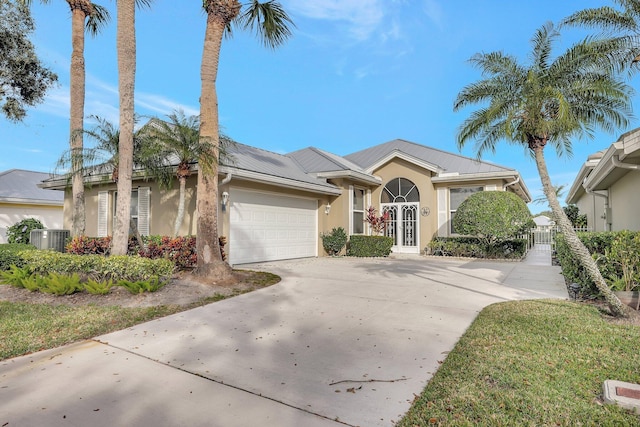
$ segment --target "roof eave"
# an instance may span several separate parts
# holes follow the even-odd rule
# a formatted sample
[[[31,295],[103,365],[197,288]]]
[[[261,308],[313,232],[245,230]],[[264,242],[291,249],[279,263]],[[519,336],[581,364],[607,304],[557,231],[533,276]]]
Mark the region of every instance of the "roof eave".
[[[531,202],[532,198],[529,190],[524,181],[520,176],[519,172],[515,170],[505,171],[487,172],[468,174],[449,175],[432,177],[431,180],[434,183],[451,183],[484,181],[492,179],[498,179],[503,180],[508,179],[512,181],[518,181],[511,184],[517,186],[516,193],[527,203]]]
[[[428,170],[437,174],[443,172],[443,169],[437,165],[427,162],[416,157],[403,152],[397,149],[394,149],[385,156],[374,163],[368,167],[364,169],[365,172],[371,174],[377,169],[395,158],[399,158],[406,161]]]
[[[223,166],[218,169],[220,173],[232,173],[232,179],[241,179],[269,184],[291,189],[301,190],[328,195],[338,195],[342,194],[342,190],[330,184],[325,185],[309,183],[286,178],[263,174],[257,172]]]
[[[27,205],[34,205],[57,206],[63,206],[64,202],[62,201],[56,201],[40,199],[28,199],[5,197],[0,197],[0,203],[22,204]]]
[[[315,175],[321,178],[328,179],[345,178],[349,178],[359,182],[369,184],[378,185],[382,184],[382,179],[376,176],[351,170],[341,170],[339,171],[334,171],[320,172]]]

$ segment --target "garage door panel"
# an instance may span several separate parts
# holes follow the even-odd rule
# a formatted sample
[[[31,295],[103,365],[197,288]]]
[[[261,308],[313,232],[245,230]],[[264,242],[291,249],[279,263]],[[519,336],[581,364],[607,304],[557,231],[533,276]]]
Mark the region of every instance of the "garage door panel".
[[[317,255],[317,201],[315,200],[264,194],[232,189],[232,203],[230,209],[230,220],[231,226],[229,248],[229,257],[232,264],[315,256]]]

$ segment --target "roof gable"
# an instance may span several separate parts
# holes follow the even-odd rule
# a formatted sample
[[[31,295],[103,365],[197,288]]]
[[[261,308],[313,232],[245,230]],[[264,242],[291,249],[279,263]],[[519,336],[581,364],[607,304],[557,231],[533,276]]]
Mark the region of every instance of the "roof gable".
[[[357,164],[366,170],[375,165],[382,159],[388,157],[392,152],[402,153],[428,165],[432,165],[440,171],[444,173],[470,174],[513,171],[513,169],[508,168],[484,161],[473,159],[401,139],[397,139],[347,155],[345,158]]]

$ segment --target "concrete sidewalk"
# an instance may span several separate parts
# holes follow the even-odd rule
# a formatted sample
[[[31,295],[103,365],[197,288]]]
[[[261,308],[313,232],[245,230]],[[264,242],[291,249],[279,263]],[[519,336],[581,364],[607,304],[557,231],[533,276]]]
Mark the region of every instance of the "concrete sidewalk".
[[[414,259],[378,259],[322,258],[260,264],[243,267],[275,272],[284,278],[278,285],[123,330],[82,343],[0,362],[0,424],[11,426],[71,425],[111,426],[116,425],[157,426],[392,426],[408,409],[415,395],[420,393],[440,364],[482,308],[495,302],[535,298],[568,298],[559,267],[533,266],[516,262],[491,262],[422,257]]]

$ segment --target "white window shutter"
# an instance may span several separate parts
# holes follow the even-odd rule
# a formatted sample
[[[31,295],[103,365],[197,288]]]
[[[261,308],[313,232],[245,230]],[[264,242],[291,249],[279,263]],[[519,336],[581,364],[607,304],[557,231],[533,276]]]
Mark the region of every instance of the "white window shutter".
[[[150,187],[138,187],[138,230],[140,235],[147,236],[150,234],[149,227],[149,217],[150,215],[149,208]]]
[[[447,201],[448,197],[448,188],[437,188],[437,203],[438,237],[445,237],[449,235],[449,210]]]
[[[98,206],[97,229],[97,237],[106,237],[108,233],[108,225],[109,199],[109,195],[108,191],[100,191],[98,194]]]
[[[354,202],[353,196],[354,188],[351,184],[349,187],[348,213],[349,211],[349,226],[347,231],[349,236],[353,234],[353,200]]]

